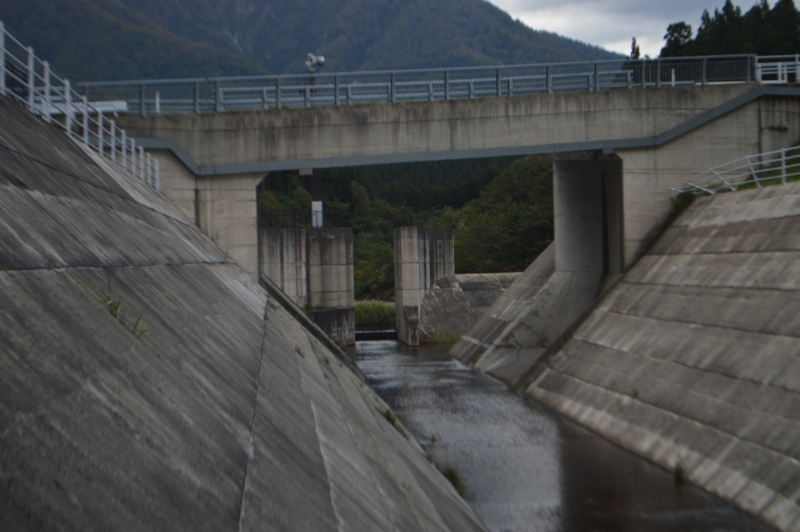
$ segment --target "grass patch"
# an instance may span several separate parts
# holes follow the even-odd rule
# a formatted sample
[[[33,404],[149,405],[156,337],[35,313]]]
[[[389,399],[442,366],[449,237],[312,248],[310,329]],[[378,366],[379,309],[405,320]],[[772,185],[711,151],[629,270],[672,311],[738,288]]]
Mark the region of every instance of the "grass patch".
[[[354,306],[356,330],[392,330],[396,327],[395,303],[391,302],[375,301],[357,301]]]
[[[439,469],[442,474],[453,486],[462,498],[464,498],[465,494],[461,481],[460,476],[456,470],[451,466],[447,466]]]
[[[391,408],[387,408],[383,409],[377,409],[381,414],[398,432],[406,438],[410,440],[410,436],[406,431]]]

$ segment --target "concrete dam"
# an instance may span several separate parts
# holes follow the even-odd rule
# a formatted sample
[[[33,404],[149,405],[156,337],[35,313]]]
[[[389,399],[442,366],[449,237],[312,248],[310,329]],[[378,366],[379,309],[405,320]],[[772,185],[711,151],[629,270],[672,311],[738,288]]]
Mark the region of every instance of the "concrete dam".
[[[0,97],[0,506],[0,530],[357,530],[482,531],[486,528],[398,422],[387,422],[386,405],[367,387],[358,373],[300,324],[161,195],[10,101]]]

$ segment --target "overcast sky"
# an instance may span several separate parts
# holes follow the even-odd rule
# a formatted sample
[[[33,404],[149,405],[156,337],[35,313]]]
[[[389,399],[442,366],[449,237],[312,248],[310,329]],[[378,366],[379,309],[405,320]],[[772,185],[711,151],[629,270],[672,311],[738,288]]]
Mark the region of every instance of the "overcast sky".
[[[711,14],[715,8],[721,8],[726,0],[507,0],[488,0],[533,29],[553,32],[627,55],[631,48],[631,38],[635,36],[640,46],[641,54],[656,57],[664,43],[663,37],[670,23],[683,21],[692,26],[693,34],[697,30],[703,10],[707,8]],[[741,1],[733,0],[734,5],[739,5],[745,13],[757,0]],[[771,7],[775,1],[770,1]]]

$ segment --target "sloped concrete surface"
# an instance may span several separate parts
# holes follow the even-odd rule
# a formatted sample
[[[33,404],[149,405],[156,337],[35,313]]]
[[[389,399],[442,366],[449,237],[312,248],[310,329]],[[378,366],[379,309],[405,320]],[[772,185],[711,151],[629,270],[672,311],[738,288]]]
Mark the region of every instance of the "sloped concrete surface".
[[[452,356],[513,386],[525,377],[541,358],[596,300],[604,274],[591,272],[555,272],[555,244],[551,244],[495,302],[474,325],[449,351]]]
[[[468,332],[478,320],[521,274],[521,273],[468,274],[460,274],[443,277],[435,281],[425,294],[420,310],[420,335],[429,337],[435,335],[460,337]]]
[[[698,199],[624,278],[608,293],[526,392],[597,432],[670,469],[684,471],[687,478],[783,530],[800,530],[800,317],[800,184],[791,184]]]
[[[158,193],[122,174],[19,107],[0,98],[0,530],[237,530],[453,530],[485,530],[478,518],[427,460],[418,446],[383,419],[384,404],[361,381]]]

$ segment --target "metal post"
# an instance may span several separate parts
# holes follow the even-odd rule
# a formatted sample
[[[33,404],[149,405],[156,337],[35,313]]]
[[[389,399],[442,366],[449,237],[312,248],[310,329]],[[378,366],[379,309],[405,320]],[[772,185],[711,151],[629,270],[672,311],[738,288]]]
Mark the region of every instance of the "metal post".
[[[267,109],[268,107],[268,96],[267,89],[266,87],[262,87],[262,108]]]
[[[350,85],[346,86],[346,105],[350,106],[352,101],[352,87],[353,86]]]
[[[513,96],[513,78],[510,77],[508,80],[507,85],[508,83],[508,95],[509,97]]]
[[[33,48],[29,46],[27,49],[28,55],[28,62],[27,66],[28,70],[28,107],[30,112],[34,111],[35,76],[35,58]]]
[[[546,89],[548,94],[552,94],[553,92],[552,74],[550,65],[546,65]]]
[[[83,112],[83,140],[85,145],[88,146],[89,144],[89,110],[88,99],[86,95],[82,96]]]
[[[145,99],[145,91],[146,93],[145,84],[141,82],[140,87],[140,115],[145,117],[146,113],[145,104],[146,104]]]
[[[340,84],[339,75],[337,74],[334,78],[334,92],[335,106],[339,106],[340,104]]]
[[[706,85],[707,79],[707,57],[703,57],[702,66],[702,86]]]
[[[308,108],[308,107],[312,106],[310,101],[311,95],[310,86],[306,86],[305,88],[304,95],[304,106]]]
[[[154,169],[155,173],[155,186],[156,190],[160,191],[161,190],[160,183],[160,164],[158,159],[154,159],[155,167]]]
[[[151,186],[153,186],[152,163],[152,158],[150,153],[146,153],[146,171],[147,183]]]
[[[101,155],[104,155],[104,141],[103,120],[103,116],[102,112],[98,111],[98,149]]]
[[[785,184],[787,183],[786,168],[786,149],[782,149],[781,152],[782,177],[782,183]]]
[[[429,101],[434,101],[434,95],[433,82],[429,82],[428,85]]]
[[[4,24],[0,20],[0,95],[5,96],[6,94],[6,88],[5,57],[6,53],[5,48],[5,33]]]
[[[661,87],[662,85],[661,72],[661,62],[660,58],[658,59],[657,60],[657,87]]]
[[[281,80],[280,78],[276,78],[276,106],[279,110],[280,109],[282,108],[281,99]],[[349,96],[348,98],[348,104],[349,102]]]
[[[752,56],[748,55],[747,57],[746,68],[746,75],[745,73],[746,78],[746,82],[751,82],[751,60]]]
[[[469,82],[469,99],[473,99],[474,97],[474,82],[475,81],[471,80]]]
[[[499,97],[501,96],[501,72],[500,68],[497,68],[496,73],[496,96]]]
[[[110,120],[110,136],[111,156],[112,162],[117,163],[116,148],[116,125],[114,120]]]
[[[595,63],[594,66],[594,90],[599,92],[600,88],[599,67],[599,63]]]
[[[445,70],[444,87],[444,96],[445,100],[449,100],[450,98],[449,85],[449,70]]]
[[[156,91],[155,94],[154,99],[155,113],[160,115],[161,111],[160,98],[160,91]]]
[[[222,105],[222,93],[219,80],[215,80],[215,112],[219,113],[223,110]]]
[[[50,93],[51,89],[50,82],[50,67],[48,62],[44,60],[43,64],[44,68],[44,99],[43,103],[45,112],[44,113],[45,121],[49,123],[51,120],[51,98]]]
[[[200,84],[197,80],[194,83],[194,114],[200,114]]]
[[[144,163],[145,161],[143,147],[138,146],[138,154],[139,174],[139,178],[144,181],[145,176],[144,173],[145,168],[144,167]],[[136,142],[133,140],[132,138],[132,142]]]
[[[122,165],[123,169],[127,169],[127,136],[125,130],[121,130],[121,151]]]
[[[72,136],[72,110],[71,93],[71,89],[69,80],[65,80],[63,89],[64,91],[64,98],[66,109],[65,111],[66,115],[66,129],[68,136]]]
[[[396,88],[395,90],[396,84],[396,76],[394,72],[391,73],[390,88],[390,102],[392,103],[396,103]]]

